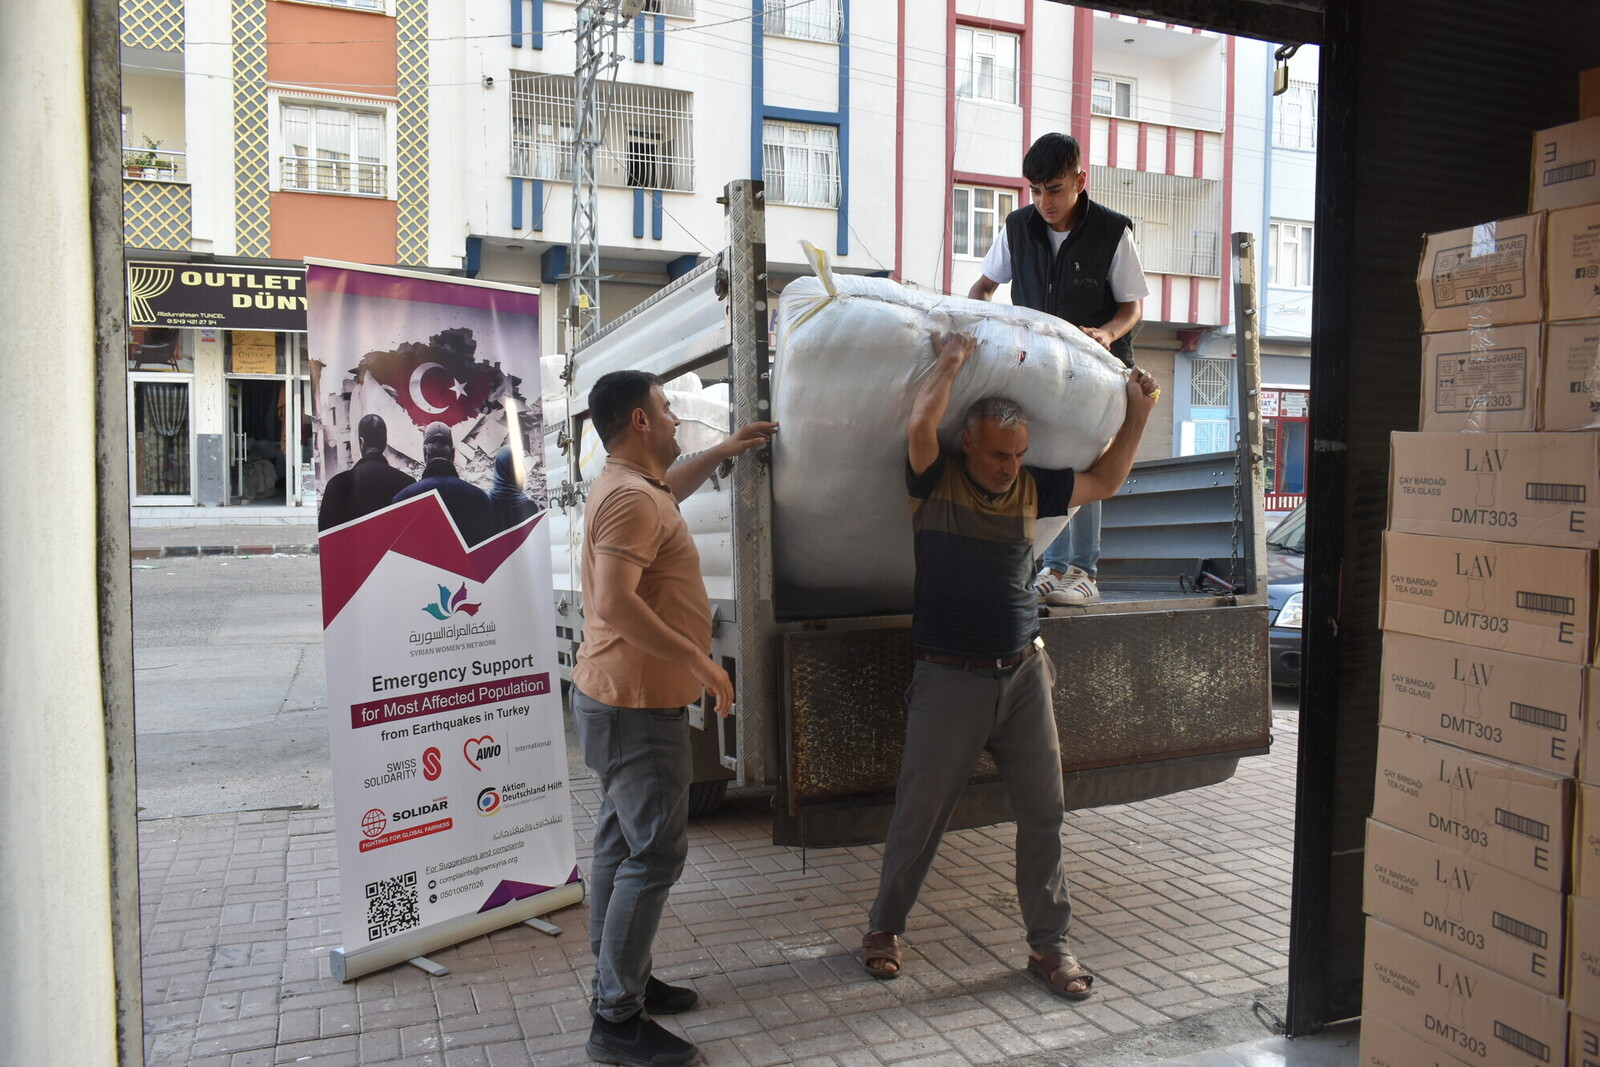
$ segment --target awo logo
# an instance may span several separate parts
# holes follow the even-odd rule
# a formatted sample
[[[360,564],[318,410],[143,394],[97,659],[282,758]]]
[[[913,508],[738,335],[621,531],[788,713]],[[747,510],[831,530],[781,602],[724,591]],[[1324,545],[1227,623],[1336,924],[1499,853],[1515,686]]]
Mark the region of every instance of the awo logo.
[[[424,605],[422,610],[439,620],[449,619],[459,613],[474,617],[479,610],[482,603],[466,603],[467,592],[464,582],[460,589],[452,595],[444,585],[438,586],[438,602]]]
[[[482,737],[468,738],[463,745],[463,755],[467,762],[476,770],[483,771],[482,763],[502,754],[502,746],[490,734]]]

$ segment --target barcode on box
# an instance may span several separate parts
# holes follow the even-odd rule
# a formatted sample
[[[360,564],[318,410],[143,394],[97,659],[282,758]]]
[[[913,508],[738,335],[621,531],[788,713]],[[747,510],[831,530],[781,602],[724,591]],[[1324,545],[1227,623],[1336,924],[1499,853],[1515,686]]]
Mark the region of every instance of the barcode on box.
[[[1510,936],[1541,948],[1548,948],[1548,934],[1543,930],[1499,912],[1494,912],[1492,918],[1493,927]]]
[[[1561,166],[1549,168],[1543,172],[1543,185],[1548,186],[1594,177],[1596,169],[1596,163],[1593,159]]]
[[[1568,730],[1568,717],[1566,713],[1511,701],[1510,706],[1510,715],[1515,720],[1559,732]]]
[[[1495,823],[1506,830],[1545,842],[1550,841],[1550,831],[1548,825],[1525,816],[1497,807],[1495,815]]]
[[[1528,1035],[1522,1033],[1504,1023],[1497,1020],[1494,1025],[1494,1033],[1496,1038],[1545,1063],[1550,1062],[1551,1050],[1549,1046]]]
[[[1520,591],[1516,595],[1516,606],[1521,610],[1538,613],[1571,616],[1575,614],[1576,603],[1575,598],[1548,594]]]
[[[1546,483],[1531,482],[1525,484],[1525,498],[1530,501],[1554,503],[1586,503],[1586,486],[1580,484]]]

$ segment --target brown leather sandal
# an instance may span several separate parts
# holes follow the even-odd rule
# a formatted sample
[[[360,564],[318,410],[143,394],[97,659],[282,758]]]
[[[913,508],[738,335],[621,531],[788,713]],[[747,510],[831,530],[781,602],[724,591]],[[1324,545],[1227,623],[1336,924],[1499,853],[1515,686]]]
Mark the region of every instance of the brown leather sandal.
[[[1045,955],[1043,959],[1028,956],[1027,971],[1043,982],[1053,995],[1067,1000],[1080,1001],[1088,999],[1092,994],[1094,976],[1081,965],[1071,953],[1054,952]],[[1085,987],[1081,990],[1068,989],[1069,984],[1075,981],[1082,981]]]
[[[901,972],[903,941],[895,934],[883,931],[873,931],[864,936],[862,942],[862,963],[867,972],[875,978],[884,980],[897,978]],[[884,965],[892,963],[892,968]]]

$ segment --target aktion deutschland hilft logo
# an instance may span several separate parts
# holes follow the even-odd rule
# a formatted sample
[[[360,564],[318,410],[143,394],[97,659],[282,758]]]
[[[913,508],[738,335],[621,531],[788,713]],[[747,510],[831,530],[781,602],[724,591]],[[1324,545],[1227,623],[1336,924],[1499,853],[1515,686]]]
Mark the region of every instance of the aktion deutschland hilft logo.
[[[471,616],[476,615],[482,603],[465,603],[467,592],[464,582],[460,588],[453,596],[444,585],[438,586],[438,601],[424,606],[422,610],[439,620],[445,620],[459,612]]]
[[[499,791],[493,787],[486,787],[479,792],[476,804],[480,816],[490,816],[500,809],[502,801]]]

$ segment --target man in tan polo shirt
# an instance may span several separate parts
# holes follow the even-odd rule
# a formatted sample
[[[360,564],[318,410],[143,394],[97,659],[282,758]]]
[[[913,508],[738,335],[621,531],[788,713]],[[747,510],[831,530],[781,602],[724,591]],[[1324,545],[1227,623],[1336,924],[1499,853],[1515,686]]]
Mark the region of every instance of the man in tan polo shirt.
[[[587,495],[582,566],[586,626],[572,675],[572,711],[586,764],[601,778],[602,802],[595,829],[589,893],[591,946],[596,959],[591,1006],[594,1017],[586,1052],[599,1062],[657,1067],[690,1063],[697,1047],[659,1026],[650,1016],[688,1010],[699,1001],[694,989],[667,985],[651,975],[651,949],[667,894],[681,873],[687,852],[687,818],[692,762],[685,706],[708,691],[720,716],[729,712],[735,696],[729,675],[710,658],[711,610],[700,571],[699,555],[678,507],[721,462],[769,441],[776,423],[750,423],[716,446],[677,462],[676,419],[657,378],[642,371],[618,371],[601,376],[589,394],[590,419],[610,457]]]

